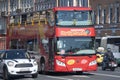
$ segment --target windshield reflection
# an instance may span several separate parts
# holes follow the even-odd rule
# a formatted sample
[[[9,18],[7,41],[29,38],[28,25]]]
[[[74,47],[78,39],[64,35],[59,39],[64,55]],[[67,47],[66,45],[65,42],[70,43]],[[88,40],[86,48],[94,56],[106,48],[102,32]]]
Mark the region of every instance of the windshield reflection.
[[[69,54],[76,55],[91,54],[95,54],[94,45],[94,41],[95,43],[94,38],[88,37],[73,37],[75,38],[71,37],[66,37],[68,38],[57,38],[57,54]]]
[[[27,55],[29,54],[28,53],[24,51],[7,51],[6,54],[6,59],[27,59],[31,57]]]
[[[58,26],[78,26],[91,25],[93,24],[92,21],[91,11],[58,11],[56,15],[56,21],[57,19],[56,24]]]

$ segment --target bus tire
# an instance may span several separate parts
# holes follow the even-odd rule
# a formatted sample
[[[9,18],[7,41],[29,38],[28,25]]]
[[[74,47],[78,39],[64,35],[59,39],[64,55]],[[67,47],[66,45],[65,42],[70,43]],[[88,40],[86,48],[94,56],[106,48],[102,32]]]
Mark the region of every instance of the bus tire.
[[[41,68],[40,72],[43,74],[46,74],[45,67],[45,62],[41,62],[43,63],[40,63],[40,68]]]

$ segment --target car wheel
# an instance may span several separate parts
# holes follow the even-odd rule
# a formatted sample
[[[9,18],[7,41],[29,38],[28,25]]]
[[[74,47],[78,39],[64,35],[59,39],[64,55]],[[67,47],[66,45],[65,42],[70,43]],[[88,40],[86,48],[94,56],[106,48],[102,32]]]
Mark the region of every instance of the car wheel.
[[[10,77],[9,73],[8,75],[8,70],[6,69],[4,69],[3,76],[3,80],[11,80]]]
[[[38,77],[38,73],[34,74],[32,74],[32,78],[37,78]]]

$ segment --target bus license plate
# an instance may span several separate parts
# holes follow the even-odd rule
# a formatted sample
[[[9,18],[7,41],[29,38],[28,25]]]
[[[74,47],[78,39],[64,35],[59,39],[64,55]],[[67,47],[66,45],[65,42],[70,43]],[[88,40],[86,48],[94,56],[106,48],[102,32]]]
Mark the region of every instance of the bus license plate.
[[[73,71],[82,71],[82,68],[73,68]]]

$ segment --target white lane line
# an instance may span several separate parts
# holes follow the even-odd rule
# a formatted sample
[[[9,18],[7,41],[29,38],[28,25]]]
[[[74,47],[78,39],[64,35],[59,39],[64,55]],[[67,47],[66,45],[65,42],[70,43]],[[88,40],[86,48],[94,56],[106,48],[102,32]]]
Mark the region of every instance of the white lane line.
[[[73,79],[60,77],[48,76],[46,76],[46,77],[58,79],[63,80],[73,80]]]
[[[86,78],[90,78],[90,77],[83,75],[74,75],[71,77],[81,77]]]
[[[105,74],[101,73],[103,74],[99,73],[93,73],[91,74],[103,76],[107,76],[111,77],[120,78],[120,76],[116,75]]]
[[[16,79],[19,80],[35,80],[31,78],[23,78],[21,79]]]

